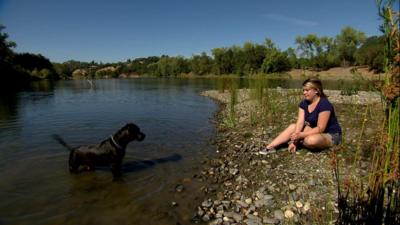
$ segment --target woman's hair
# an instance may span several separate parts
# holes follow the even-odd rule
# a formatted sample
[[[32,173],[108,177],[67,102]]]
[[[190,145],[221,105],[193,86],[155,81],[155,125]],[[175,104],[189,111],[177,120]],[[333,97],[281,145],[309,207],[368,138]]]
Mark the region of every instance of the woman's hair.
[[[303,87],[311,88],[317,90],[317,95],[321,97],[327,97],[323,91],[322,81],[316,78],[309,78],[303,82]]]

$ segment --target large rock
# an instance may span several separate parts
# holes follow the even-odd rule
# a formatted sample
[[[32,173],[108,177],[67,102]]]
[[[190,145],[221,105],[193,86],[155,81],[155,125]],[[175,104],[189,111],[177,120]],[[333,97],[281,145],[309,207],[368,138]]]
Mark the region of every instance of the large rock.
[[[88,74],[88,72],[84,69],[77,69],[73,71],[72,74],[73,79],[81,79],[87,76]]]

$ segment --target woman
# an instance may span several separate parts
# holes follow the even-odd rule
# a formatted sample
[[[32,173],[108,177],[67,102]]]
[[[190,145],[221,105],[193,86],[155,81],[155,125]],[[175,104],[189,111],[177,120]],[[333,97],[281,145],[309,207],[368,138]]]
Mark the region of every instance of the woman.
[[[342,131],[335,114],[334,108],[327,98],[323,91],[322,84],[319,79],[311,78],[303,82],[303,92],[304,98],[299,105],[298,118],[296,124],[291,124],[270,143],[266,148],[258,153],[265,154],[276,152],[275,148],[284,143],[289,143],[288,150],[291,152],[296,152],[297,146],[300,142],[305,147],[309,149],[324,149],[341,143]]]

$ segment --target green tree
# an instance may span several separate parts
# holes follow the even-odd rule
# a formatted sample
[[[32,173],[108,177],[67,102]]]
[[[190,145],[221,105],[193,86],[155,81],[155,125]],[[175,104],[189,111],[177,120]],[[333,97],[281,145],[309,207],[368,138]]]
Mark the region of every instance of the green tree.
[[[2,86],[9,88],[10,87],[19,86],[23,83],[30,80],[29,75],[21,67],[14,65],[15,54],[12,49],[12,48],[16,47],[16,43],[8,40],[8,34],[4,32],[5,26],[0,23],[0,69],[1,73],[0,77]]]
[[[247,59],[242,47],[236,46],[234,46],[229,49],[232,51],[232,73],[235,74],[242,76],[243,75],[248,72],[249,68],[248,69]]]
[[[233,71],[233,53],[232,49],[228,48],[215,48],[211,50],[214,58],[214,70],[215,74],[219,75],[224,74],[231,74]]]
[[[281,52],[275,45],[272,41],[272,40],[267,38],[265,41],[266,52],[265,57],[263,63],[261,67],[261,71],[265,73],[269,73],[282,72],[290,70],[291,68],[290,62],[286,53]]]
[[[16,47],[16,43],[12,41],[7,40],[8,38],[8,34],[3,32],[3,31],[5,28],[5,26],[1,24],[0,25],[0,62],[10,62],[14,54],[14,52],[10,49]]]
[[[366,35],[362,32],[358,31],[353,28],[349,26],[347,26],[342,29],[340,34],[336,36],[336,42],[337,46],[338,56],[341,62],[342,66],[345,66],[354,65],[356,61],[355,57],[355,53],[360,46],[364,43],[366,39]]]
[[[177,76],[184,73],[188,73],[189,71],[189,64],[187,60],[180,56],[176,57],[163,56],[156,64],[156,69],[155,67],[154,75],[159,76]]]
[[[374,70],[378,72],[383,72],[383,61],[384,47],[385,41],[384,36],[373,36],[368,38],[367,38],[365,42],[355,53],[355,58],[358,65],[368,65],[371,70]]]
[[[316,34],[308,34],[308,35],[304,37],[298,36],[296,37],[295,42],[298,46],[298,50],[300,51],[302,56],[306,58],[311,59],[316,55],[317,55],[317,49],[319,49],[320,43],[320,42]]]
[[[201,75],[210,74],[212,69],[212,63],[213,65],[212,58],[208,56],[204,51],[201,55],[195,55],[189,60],[191,73],[192,72],[197,75]]]
[[[154,56],[149,56],[151,57],[141,58],[137,58],[133,60],[131,60],[126,64],[125,73],[140,74],[138,75],[149,74],[153,74],[154,71],[150,71],[149,68],[150,68],[149,65],[152,64],[157,63],[160,59],[160,57]]]
[[[15,54],[14,60],[14,64],[15,64],[21,67],[35,77],[42,79],[59,79],[59,77],[54,68],[52,62],[51,64],[50,60],[40,54],[22,53],[20,54]],[[37,71],[34,75],[32,70],[40,71],[38,72],[43,71],[38,75]]]
[[[300,65],[300,64],[294,49],[290,47],[290,48],[287,49],[284,53],[286,54],[290,64],[291,69],[292,68],[297,68],[297,69],[301,68]]]
[[[254,44],[250,42],[246,42],[243,47],[243,51],[245,56],[246,61],[245,66],[245,72],[246,74],[250,74],[257,73],[260,69],[265,57],[266,47],[263,45],[258,44]]]

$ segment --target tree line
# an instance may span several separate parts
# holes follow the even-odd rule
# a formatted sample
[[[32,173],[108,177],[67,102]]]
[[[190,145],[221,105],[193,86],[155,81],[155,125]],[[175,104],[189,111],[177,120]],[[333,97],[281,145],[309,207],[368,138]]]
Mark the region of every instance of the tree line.
[[[45,56],[28,53],[16,53],[12,50],[17,44],[8,40],[8,35],[2,30],[6,27],[0,25],[0,59],[1,79],[16,82],[38,79],[69,79],[75,76],[96,78],[138,75],[163,76],[178,76],[184,74],[189,74],[201,76],[210,74],[217,75],[232,74],[242,76],[257,74],[281,73],[293,69],[325,70],[333,67],[366,65],[372,70],[379,72],[383,71],[383,58],[384,40],[383,36],[376,36],[368,37],[362,32],[350,27],[344,27],[339,34],[334,37],[322,36],[311,34],[304,36],[297,36],[295,40],[296,49],[290,48],[281,51],[271,39],[266,38],[263,43],[257,43],[247,42],[240,46],[223,47],[211,49],[211,56],[204,52],[188,58],[181,56],[170,56],[164,55],[130,59],[124,62],[111,63],[83,62],[72,60],[61,63],[51,63]]]

